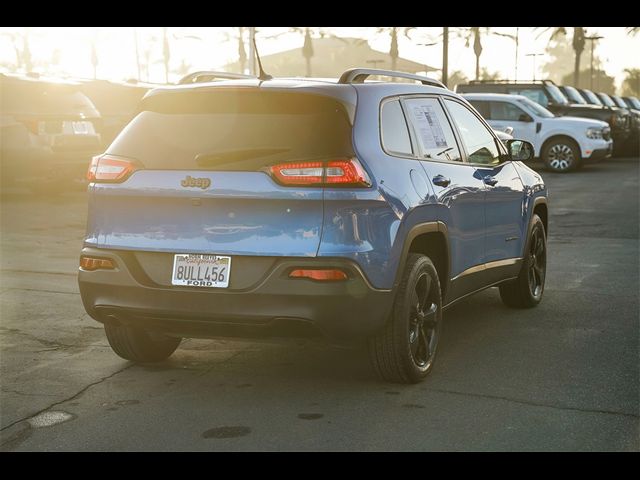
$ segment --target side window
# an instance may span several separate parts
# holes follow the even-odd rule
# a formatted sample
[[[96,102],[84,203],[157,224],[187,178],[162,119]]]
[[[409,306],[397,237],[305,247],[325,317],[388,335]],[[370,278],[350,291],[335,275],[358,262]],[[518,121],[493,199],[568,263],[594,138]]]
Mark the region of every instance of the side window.
[[[399,99],[383,103],[381,114],[381,131],[382,143],[384,150],[390,153],[413,156],[410,138],[406,121],[400,105]]]
[[[411,98],[404,101],[407,108],[407,115],[417,137],[421,152],[424,158],[430,159],[452,161],[461,161],[461,155],[452,129],[442,107],[436,98]]]
[[[469,99],[469,101],[478,112],[486,119],[492,119],[491,115],[491,111],[489,106],[489,102],[486,101],[472,100]]]
[[[490,165],[500,163],[500,153],[496,144],[494,137],[484,124],[478,119],[474,113],[465,106],[458,102],[447,99],[446,104],[459,131],[468,154],[470,163]]]
[[[513,94],[517,94],[522,95],[539,104],[545,107],[549,105],[549,100],[542,89],[528,88],[510,88],[507,93]]]
[[[530,116],[517,106],[508,102],[491,101],[490,103],[491,117],[494,120],[517,121],[525,121]]]

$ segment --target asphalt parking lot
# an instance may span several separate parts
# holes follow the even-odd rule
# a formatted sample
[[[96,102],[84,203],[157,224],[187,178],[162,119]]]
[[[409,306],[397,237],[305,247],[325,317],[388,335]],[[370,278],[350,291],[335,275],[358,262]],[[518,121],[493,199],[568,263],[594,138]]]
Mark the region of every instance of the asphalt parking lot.
[[[496,288],[488,290],[448,310],[436,366],[426,383],[410,386],[381,383],[370,369],[365,350],[347,350],[310,342],[283,345],[221,340],[186,340],[168,361],[152,366],[136,366],[112,354],[100,325],[85,315],[78,292],[76,273],[86,214],[84,193],[70,193],[51,198],[14,193],[1,198],[0,366],[0,439],[2,451],[131,450],[570,450],[640,451],[639,290],[639,159],[612,159],[568,175],[543,173],[550,190],[550,222],[548,268],[545,296],[539,308],[523,311],[503,307]]]

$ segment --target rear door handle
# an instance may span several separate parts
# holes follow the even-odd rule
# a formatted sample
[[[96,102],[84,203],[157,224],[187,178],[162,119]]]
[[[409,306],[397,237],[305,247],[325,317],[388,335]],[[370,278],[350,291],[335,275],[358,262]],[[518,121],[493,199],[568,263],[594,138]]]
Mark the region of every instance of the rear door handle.
[[[447,187],[451,182],[452,181],[448,178],[447,178],[442,175],[436,175],[433,179],[433,183],[436,185],[443,187]]]
[[[488,175],[483,178],[483,182],[488,185],[493,186],[495,186],[498,182],[498,180],[494,177],[490,175]]]

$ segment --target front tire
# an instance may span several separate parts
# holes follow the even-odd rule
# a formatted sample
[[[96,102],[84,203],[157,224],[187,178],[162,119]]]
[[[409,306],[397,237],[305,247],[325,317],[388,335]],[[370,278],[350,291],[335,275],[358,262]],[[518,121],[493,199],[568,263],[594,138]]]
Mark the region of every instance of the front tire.
[[[369,339],[369,352],[372,363],[378,375],[384,380],[397,383],[418,383],[430,373],[434,362],[441,332],[442,318],[442,303],[440,283],[435,266],[427,256],[411,253],[408,257],[395,300],[391,318],[380,332]]]
[[[546,236],[543,222],[538,215],[534,214],[532,220],[532,225],[528,238],[521,270],[517,279],[500,285],[499,287],[501,299],[505,305],[515,308],[531,308],[537,305],[542,299],[546,275],[546,259],[547,253]]]
[[[178,337],[172,337],[161,334],[123,325],[117,325],[108,323],[104,325],[105,332],[109,343],[114,352],[119,356],[129,361],[144,363],[161,361],[167,359],[178,347],[182,339]]]
[[[577,169],[581,166],[581,152],[579,147],[576,142],[568,138],[560,137],[552,140],[545,144],[542,151],[542,157],[547,170],[559,173],[565,173],[573,171]]]

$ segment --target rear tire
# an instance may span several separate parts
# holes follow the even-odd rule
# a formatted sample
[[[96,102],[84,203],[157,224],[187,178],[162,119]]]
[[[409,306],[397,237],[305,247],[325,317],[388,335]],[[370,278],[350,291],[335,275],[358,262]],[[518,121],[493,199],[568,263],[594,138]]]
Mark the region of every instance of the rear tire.
[[[581,167],[581,152],[577,143],[569,138],[560,137],[551,140],[543,146],[541,155],[547,170],[559,173],[565,173],[573,171]]]
[[[182,339],[178,337],[172,337],[161,334],[123,325],[105,324],[104,328],[109,343],[114,352],[119,356],[127,360],[144,363],[149,362],[157,362],[167,359],[178,347]]]
[[[389,382],[402,383],[418,383],[430,373],[434,362],[441,331],[442,319],[442,303],[440,283],[435,266],[427,256],[413,253],[408,256],[395,300],[391,318],[378,334],[370,338],[368,343],[371,362],[380,378]]]
[[[544,225],[538,214],[533,214],[532,225],[527,241],[522,267],[517,279],[500,285],[499,287],[501,299],[506,306],[517,308],[531,308],[536,306],[542,299],[546,274],[546,257],[547,251]]]

